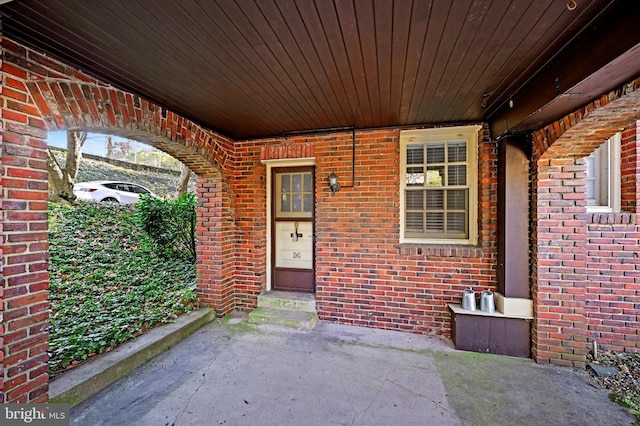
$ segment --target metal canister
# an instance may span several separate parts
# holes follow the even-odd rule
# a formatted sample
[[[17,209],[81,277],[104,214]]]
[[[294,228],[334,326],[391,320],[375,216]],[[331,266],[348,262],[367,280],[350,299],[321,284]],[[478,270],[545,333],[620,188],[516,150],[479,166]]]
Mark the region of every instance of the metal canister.
[[[462,301],[462,309],[472,311],[476,310],[476,301],[475,292],[470,288],[465,290],[464,291]]]
[[[495,312],[495,307],[494,296],[492,292],[488,290],[486,290],[481,293],[481,310],[482,312],[493,313]]]

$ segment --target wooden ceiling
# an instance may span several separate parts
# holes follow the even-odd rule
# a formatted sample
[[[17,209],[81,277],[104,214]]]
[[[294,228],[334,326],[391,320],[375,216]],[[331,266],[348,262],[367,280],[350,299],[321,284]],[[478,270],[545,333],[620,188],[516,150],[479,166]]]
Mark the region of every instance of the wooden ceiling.
[[[548,85],[556,93],[556,82],[535,80],[546,71],[552,80],[563,73],[552,69],[565,52],[576,52],[582,40],[591,37],[606,38],[609,28],[600,23],[625,17],[633,0],[431,0],[16,0],[0,5],[3,35],[45,52],[121,88],[162,105],[206,127],[236,139],[272,136],[295,131],[344,127],[367,128],[457,122],[503,120],[509,101],[524,93],[538,93],[532,82]],[[622,68],[597,85],[597,95],[640,74],[640,62],[630,67]],[[609,40],[609,45],[623,44],[619,51],[598,53],[607,64],[638,44],[640,31],[633,31],[619,40]],[[583,46],[582,56],[587,58],[584,72],[562,82],[568,89],[604,65],[590,60],[588,46]],[[521,113],[525,118],[552,100],[544,98]]]

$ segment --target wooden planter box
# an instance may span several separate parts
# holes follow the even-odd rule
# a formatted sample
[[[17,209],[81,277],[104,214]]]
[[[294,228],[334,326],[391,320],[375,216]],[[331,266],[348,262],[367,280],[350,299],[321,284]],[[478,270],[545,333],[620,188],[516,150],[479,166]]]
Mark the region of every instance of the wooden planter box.
[[[474,311],[463,310],[460,305],[449,305],[452,318],[452,338],[456,349],[477,352],[528,358],[531,357],[531,318],[508,317],[501,313],[497,312],[489,314],[478,310]]]

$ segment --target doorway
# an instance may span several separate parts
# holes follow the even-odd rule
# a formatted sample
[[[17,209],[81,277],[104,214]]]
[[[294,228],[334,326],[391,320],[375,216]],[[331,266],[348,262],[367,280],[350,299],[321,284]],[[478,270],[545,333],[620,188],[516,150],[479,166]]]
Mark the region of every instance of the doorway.
[[[315,261],[314,256],[314,167],[297,167],[293,168],[272,168],[272,219],[271,223],[272,247],[272,289],[282,291],[295,291],[312,293],[315,291],[314,270]]]

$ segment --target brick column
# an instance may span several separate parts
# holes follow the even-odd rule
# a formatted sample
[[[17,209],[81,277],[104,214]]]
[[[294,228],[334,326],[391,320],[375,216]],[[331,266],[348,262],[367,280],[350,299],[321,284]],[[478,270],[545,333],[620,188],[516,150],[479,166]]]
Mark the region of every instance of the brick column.
[[[198,206],[197,211],[197,283],[199,296],[204,303],[214,308],[219,316],[224,316],[233,310],[235,306],[234,272],[235,252],[235,230],[228,186],[220,174],[211,176],[198,176],[197,187]]]
[[[0,403],[4,402],[4,325],[3,312],[4,314],[3,286],[0,286]],[[0,151],[1,153],[3,139],[2,135],[4,131],[3,121],[2,116],[4,104],[0,102]],[[4,99],[4,82],[0,75],[0,100]],[[0,45],[2,41],[2,18],[0,15]],[[0,282],[3,282],[3,265],[0,265]],[[2,226],[3,219],[0,215],[0,234],[1,236],[3,231]],[[2,59],[3,55],[0,55],[0,70],[3,70],[3,63]],[[2,199],[0,196],[0,212],[3,212]],[[2,246],[0,246],[0,257],[3,258]],[[0,191],[3,191],[2,183],[0,180]],[[2,164],[0,164],[0,171],[2,168]]]
[[[537,166],[537,183],[535,187],[535,240],[533,289],[535,317],[533,328],[533,356],[536,362],[578,367],[584,366],[586,350],[586,323],[584,306],[586,274],[586,230],[585,215],[586,211],[585,168],[583,160],[569,158],[539,160]]]
[[[49,317],[48,288],[48,223],[47,218],[48,178],[46,162],[46,132],[44,124],[25,87],[26,70],[3,62],[2,67],[2,102],[1,107],[2,171],[2,287],[3,309],[2,313],[3,357],[4,376],[3,402],[45,402],[48,398],[48,321]]]

